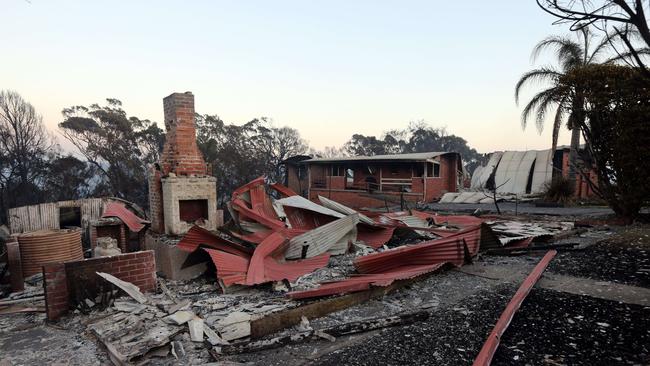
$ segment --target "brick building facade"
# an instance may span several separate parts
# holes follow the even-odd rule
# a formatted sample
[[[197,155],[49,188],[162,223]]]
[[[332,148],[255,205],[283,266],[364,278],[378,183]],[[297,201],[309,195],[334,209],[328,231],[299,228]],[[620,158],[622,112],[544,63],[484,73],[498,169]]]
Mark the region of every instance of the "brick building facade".
[[[449,192],[455,192],[462,186],[463,180],[461,156],[456,152],[427,152],[422,153],[391,155],[363,156],[336,158],[317,158],[287,162],[286,167],[287,176],[285,183],[293,190],[312,200],[316,199],[320,195],[352,207],[381,207],[385,205],[398,203],[402,200],[413,202],[430,202]]]

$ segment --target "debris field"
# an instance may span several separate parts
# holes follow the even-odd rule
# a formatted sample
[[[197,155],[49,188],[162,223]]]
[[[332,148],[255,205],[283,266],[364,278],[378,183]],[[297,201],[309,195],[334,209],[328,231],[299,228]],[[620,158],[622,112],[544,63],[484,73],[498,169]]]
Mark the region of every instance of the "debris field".
[[[228,205],[232,220],[215,232],[194,225],[183,237],[165,236],[164,240],[187,254],[185,266],[207,261],[209,270],[190,280],[171,280],[158,277],[152,292],[118,277],[120,273],[93,272],[102,288],[95,293],[83,293],[70,300],[66,312],[52,319],[52,302],[46,299],[52,280],[48,273],[28,277],[23,290],[11,292],[0,301],[0,349],[7,364],[34,364],[44,359],[59,363],[68,360],[86,364],[203,364],[213,362],[268,364],[466,364],[479,362],[478,353],[495,330],[502,335],[488,357],[498,364],[541,363],[573,364],[580,360],[610,360],[611,364],[648,362],[648,298],[634,304],[549,289],[551,285],[531,289],[545,270],[541,267],[533,280],[524,281],[546,252],[550,272],[565,276],[580,276],[613,286],[625,284],[641,289],[648,288],[646,243],[640,238],[636,246],[620,248],[620,238],[647,236],[645,226],[629,232],[614,232],[605,228],[576,230],[571,221],[544,218],[514,220],[491,216],[444,215],[425,211],[359,212],[322,196],[318,203],[305,199],[280,184],[267,185],[262,176],[237,190]],[[139,228],[146,221],[111,204],[107,213]],[[508,303],[519,300],[512,308],[510,327],[494,327]],[[515,297],[518,285],[528,282],[528,288]],[[510,277],[490,275],[510,271]],[[118,258],[129,254],[119,254],[105,258]],[[70,276],[74,266],[64,271]]]

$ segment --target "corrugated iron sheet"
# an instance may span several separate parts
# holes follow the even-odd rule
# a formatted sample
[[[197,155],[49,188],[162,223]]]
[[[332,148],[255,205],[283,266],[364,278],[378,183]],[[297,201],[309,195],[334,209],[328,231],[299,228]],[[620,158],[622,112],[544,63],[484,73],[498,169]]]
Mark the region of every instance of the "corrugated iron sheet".
[[[433,240],[413,245],[404,246],[378,253],[371,254],[357,258],[354,263],[356,269],[361,275],[341,281],[325,284],[316,289],[312,290],[288,293],[288,296],[297,299],[316,297],[355,291],[361,291],[372,286],[387,286],[396,280],[410,278],[421,275],[440,268],[446,263],[450,263],[456,266],[460,266],[467,260],[478,253],[481,235],[481,224],[477,226],[460,231],[453,235],[446,238]]]
[[[326,283],[315,289],[291,292],[286,295],[294,299],[301,299],[314,298],[332,295],[339,295],[367,290],[372,286],[388,286],[397,280],[409,279],[438,270],[445,264],[443,263],[438,263],[434,264],[417,266],[405,266],[399,270],[389,272],[381,274],[364,274],[355,276],[345,280],[330,283]]]
[[[292,281],[305,274],[327,265],[329,258],[329,254],[325,254],[304,260],[284,262],[284,252],[288,243],[287,239],[281,232],[274,232],[267,236],[252,252],[247,248],[217,236],[195,225],[179,243],[179,247],[187,251],[193,251],[201,246],[210,256],[217,270],[217,277],[225,287],[233,284],[252,285],[286,279]]]
[[[337,217],[323,214],[319,212],[308,210],[306,209],[288,206],[283,206],[283,209],[286,215],[287,220],[290,224],[292,228],[305,231],[314,229],[331,222],[337,219]]]
[[[303,209],[319,213],[323,215],[331,216],[336,218],[340,218],[345,216],[345,215],[333,210],[315,203],[301,196],[296,195],[284,198],[276,201],[286,207],[290,207]]]
[[[396,227],[380,227],[367,225],[363,224],[359,224],[358,227],[357,239],[363,242],[367,245],[373,248],[378,248],[382,246],[390,240]]]
[[[129,210],[121,203],[115,202],[110,202],[106,207],[102,216],[103,217],[116,217],[120,219],[132,232],[138,232],[142,230],[145,226],[143,223],[144,220],[140,218],[133,213]]]
[[[329,199],[319,195],[318,198],[322,205],[325,207],[338,212],[345,215],[349,215],[358,214],[359,216],[359,221],[371,225],[377,224],[372,219],[365,215],[359,213],[355,210],[351,208]]]
[[[275,190],[283,196],[286,197],[294,196],[298,195],[298,194],[289,188],[283,185],[276,183],[274,183],[270,185],[271,188]]]
[[[347,252],[349,243],[356,241],[357,232],[356,227],[359,221],[359,215],[355,214],[334,221],[297,236],[289,240],[289,246],[285,254],[285,258],[290,259],[296,259],[303,258],[303,251],[305,251],[305,259],[328,252],[335,255]]]
[[[242,245],[231,241],[214,234],[205,229],[195,225],[188,231],[177,245],[178,248],[188,252],[192,252],[196,250],[200,247],[207,247],[220,250],[234,255],[243,256],[248,256],[252,254],[253,250]]]

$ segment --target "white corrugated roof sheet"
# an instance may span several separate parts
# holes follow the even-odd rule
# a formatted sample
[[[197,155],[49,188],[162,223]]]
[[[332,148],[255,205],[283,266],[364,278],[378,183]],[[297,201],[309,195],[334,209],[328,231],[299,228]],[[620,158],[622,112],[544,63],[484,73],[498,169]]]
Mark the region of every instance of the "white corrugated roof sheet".
[[[330,158],[314,158],[304,161],[308,163],[317,162],[328,162],[361,161],[386,161],[390,160],[405,161],[431,161],[442,155],[453,153],[454,152],[423,152],[421,153],[395,154],[387,155],[361,156],[340,157]]]

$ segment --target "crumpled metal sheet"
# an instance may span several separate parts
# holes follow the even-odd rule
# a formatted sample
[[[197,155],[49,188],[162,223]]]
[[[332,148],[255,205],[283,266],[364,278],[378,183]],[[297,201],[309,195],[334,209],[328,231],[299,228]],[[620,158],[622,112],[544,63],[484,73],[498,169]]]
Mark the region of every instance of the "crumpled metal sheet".
[[[376,225],[375,221],[368,217],[351,208],[332,200],[319,195],[318,198],[322,205],[325,207],[346,215],[350,215],[357,214],[359,215],[359,221],[371,225]]]
[[[303,299],[365,290],[372,286],[388,286],[396,280],[411,278],[436,270],[449,263],[458,266],[462,265],[465,261],[477,254],[479,249],[481,236],[481,225],[459,231],[454,235],[444,238],[436,239],[413,245],[408,245],[360,257],[355,260],[354,265],[360,275],[340,281],[324,284],[318,288],[310,290],[292,292],[287,295],[295,299]]]
[[[137,216],[129,210],[122,204],[118,202],[110,202],[106,207],[102,216],[103,217],[116,217],[120,219],[131,231],[135,232],[139,232],[145,227],[144,223],[148,223],[148,221],[144,220]]]
[[[335,255],[339,254],[343,254],[347,252],[349,244],[357,240],[357,231],[356,227],[359,222],[359,213],[341,218],[290,239],[288,248],[285,254],[285,258],[290,259],[296,259],[303,258],[303,251],[305,251],[304,258],[309,258],[327,252]]]
[[[231,254],[243,256],[252,254],[253,250],[240,244],[234,242],[221,237],[205,229],[195,225],[191,228],[177,244],[178,248],[185,251],[192,252],[196,250],[200,247],[207,247],[220,250]]]

